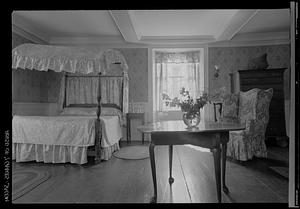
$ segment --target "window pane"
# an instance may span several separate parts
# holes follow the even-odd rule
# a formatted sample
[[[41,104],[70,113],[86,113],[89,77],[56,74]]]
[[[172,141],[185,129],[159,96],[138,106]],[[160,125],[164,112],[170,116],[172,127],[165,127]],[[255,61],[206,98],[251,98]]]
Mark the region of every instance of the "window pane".
[[[191,63],[181,63],[177,64],[173,63],[163,64],[163,74],[162,72],[163,79],[163,83],[162,92],[167,95],[170,99],[172,99],[176,97],[180,98],[180,89],[183,87],[190,92],[191,97],[195,97],[195,76],[193,71],[197,68],[197,64]],[[164,111],[171,110],[180,110],[180,107],[174,106],[176,107],[170,107],[170,104],[166,106],[166,102],[170,102],[172,100],[165,99],[163,103],[163,109]],[[159,74],[158,77],[159,79]]]
[[[155,86],[154,89],[156,94],[155,99],[155,103],[154,108],[159,111],[180,110],[180,107],[174,106],[170,107],[170,103],[173,105],[172,100],[176,97],[180,99],[181,98],[180,91],[183,87],[189,92],[191,97],[195,98],[199,93],[201,87],[203,87],[203,83],[202,83],[204,75],[203,74],[203,64],[202,60],[201,49],[195,53],[191,53],[188,51],[181,53],[165,52],[167,53],[159,52],[155,52],[155,77],[156,81],[154,82]],[[169,102],[168,106],[165,102]],[[199,56],[198,58],[194,56]]]

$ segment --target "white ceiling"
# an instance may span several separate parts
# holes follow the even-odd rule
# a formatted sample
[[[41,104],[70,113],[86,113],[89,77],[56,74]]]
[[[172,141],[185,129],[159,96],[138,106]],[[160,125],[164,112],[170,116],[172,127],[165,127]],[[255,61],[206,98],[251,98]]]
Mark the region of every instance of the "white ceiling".
[[[132,11],[135,22],[134,29],[144,36],[210,36],[215,36],[219,34],[229,22],[235,13],[236,14],[237,10],[167,10],[163,11],[159,10],[150,10],[146,11],[142,10],[138,10],[136,11]]]
[[[13,24],[15,19],[17,21],[21,19],[29,24],[36,29],[50,37],[60,37],[77,36],[82,37],[97,36],[101,35],[102,36],[120,35],[120,33],[108,11],[84,11],[79,10],[75,11],[15,11],[12,16],[13,18]]]
[[[249,21],[245,27],[241,29],[239,33],[249,33],[254,32],[258,33],[269,32],[276,32],[289,31],[290,23],[289,13],[289,9],[276,9],[278,10],[272,9],[268,9],[270,10],[264,9],[266,10],[261,10]]]
[[[86,42],[91,44],[102,43],[131,43],[154,44],[184,44],[203,43],[233,40],[237,37],[252,37],[248,34],[266,34],[262,36],[273,38],[278,34],[288,34],[290,22],[289,17],[289,9],[258,10],[254,9],[249,10],[223,9],[218,10],[74,10],[62,11],[64,10],[42,11],[14,11],[12,14],[12,21],[13,29],[29,34],[48,44],[57,44]]]

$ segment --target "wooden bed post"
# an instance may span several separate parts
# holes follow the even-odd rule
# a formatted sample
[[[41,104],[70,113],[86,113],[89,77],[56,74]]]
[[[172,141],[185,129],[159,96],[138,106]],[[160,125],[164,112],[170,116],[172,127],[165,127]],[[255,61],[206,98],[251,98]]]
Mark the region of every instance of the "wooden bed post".
[[[101,72],[99,73],[98,88],[97,105],[97,112],[96,127],[95,126],[96,130],[95,149],[95,163],[100,163],[101,161],[101,149],[102,133],[100,120],[101,110]]]
[[[123,101],[124,97],[123,99],[124,95],[124,88],[125,74],[123,70],[122,75],[122,84],[121,93],[122,91],[121,96],[122,94],[121,101],[121,108],[123,114],[123,103],[124,99]]]
[[[73,77],[84,77],[86,76],[74,75],[70,75],[66,74],[65,77],[65,87],[64,91],[65,95],[64,99],[64,103],[63,107],[93,107],[97,106],[97,117],[95,123],[95,143],[94,145],[89,147],[88,154],[90,150],[90,154],[89,156],[93,157],[94,161],[96,164],[101,162],[101,155],[103,150],[101,146],[102,138],[102,128],[100,116],[102,111],[102,107],[111,107],[116,108],[122,111],[123,113],[123,96],[125,77],[124,79],[124,74],[123,72],[123,76],[117,75],[119,76],[113,75],[104,75],[103,76],[101,72],[99,74],[95,75],[89,75],[86,77],[97,77],[98,79],[98,87],[97,100],[97,104],[94,103],[90,104],[67,104],[66,100],[67,96],[67,84],[68,78]],[[122,79],[121,94],[121,104],[108,103],[104,103],[102,102],[101,89],[101,78],[103,77],[121,77]]]
[[[65,73],[63,74],[64,84],[64,93],[63,104],[63,108],[67,107],[66,106],[66,99],[67,93],[66,95],[67,83],[67,74]]]

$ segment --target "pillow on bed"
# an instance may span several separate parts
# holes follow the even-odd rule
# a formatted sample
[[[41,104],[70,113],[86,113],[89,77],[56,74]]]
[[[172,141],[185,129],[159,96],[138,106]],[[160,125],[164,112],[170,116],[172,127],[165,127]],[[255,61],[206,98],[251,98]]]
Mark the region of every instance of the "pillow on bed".
[[[65,107],[60,115],[67,116],[92,116],[96,117],[97,115],[97,108],[95,107],[84,108],[76,107],[67,107],[66,109]],[[124,116],[120,110],[112,107],[102,107],[101,110],[101,116],[118,116],[121,127],[126,125],[126,120]]]
[[[76,107],[66,107],[68,108],[64,108],[61,114],[62,115],[79,115],[83,116],[81,115],[90,116],[96,116],[97,114],[97,108],[95,107],[84,108]]]
[[[102,107],[101,110],[101,115],[106,116],[116,116],[122,114],[122,112],[118,109],[111,107]]]

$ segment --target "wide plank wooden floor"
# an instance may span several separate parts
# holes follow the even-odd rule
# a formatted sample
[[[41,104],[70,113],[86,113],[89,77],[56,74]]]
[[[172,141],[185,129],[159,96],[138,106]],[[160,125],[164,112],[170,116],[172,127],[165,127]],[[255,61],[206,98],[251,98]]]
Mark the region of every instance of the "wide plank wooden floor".
[[[113,157],[109,160],[96,165],[82,165],[64,164],[48,164],[32,162],[20,163],[13,162],[12,170],[26,168],[45,170],[49,172],[52,176],[48,180],[20,198],[16,199],[13,203],[148,203],[153,193],[153,188],[150,164],[150,159],[136,160],[124,160]],[[175,182],[170,186],[168,182],[169,169],[168,156],[168,146],[156,146],[155,150],[158,192],[157,203],[213,203],[217,202],[217,198],[212,153],[189,146],[174,146],[173,167],[172,171]],[[227,160],[227,170],[226,181],[230,191],[228,195],[222,193],[222,201],[226,203],[251,203],[255,202],[264,203],[288,203],[288,180],[269,169],[268,166],[280,164],[281,161],[274,159],[254,159],[242,164],[232,160]]]

